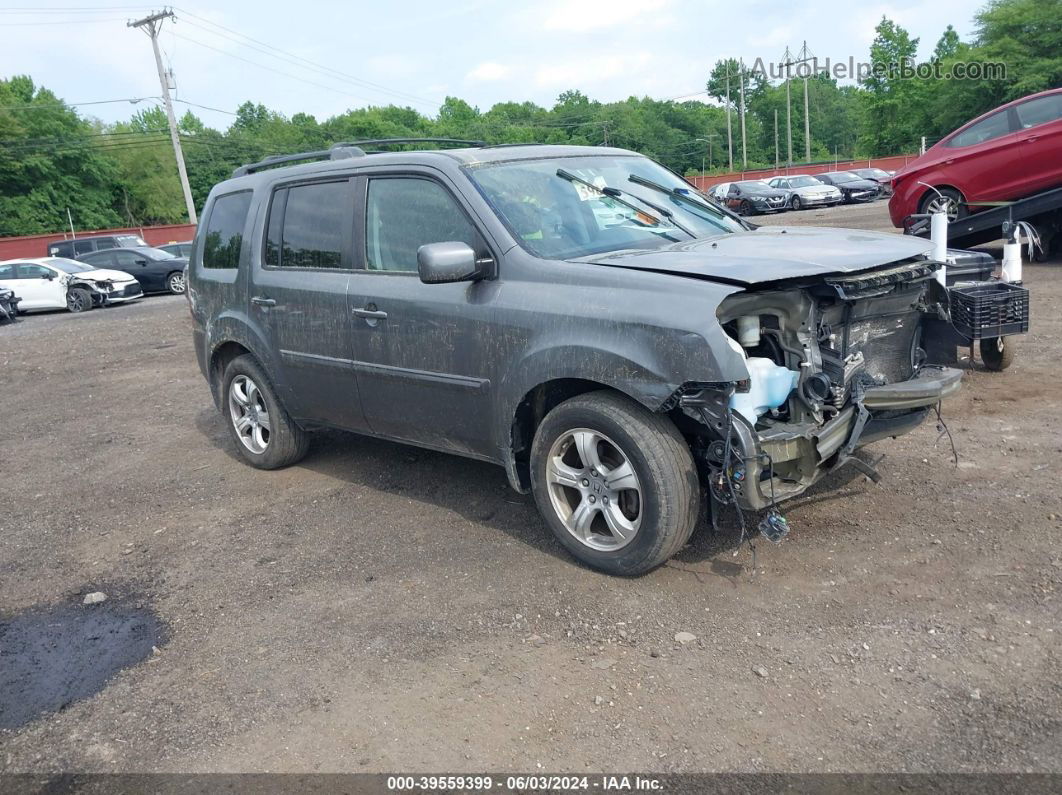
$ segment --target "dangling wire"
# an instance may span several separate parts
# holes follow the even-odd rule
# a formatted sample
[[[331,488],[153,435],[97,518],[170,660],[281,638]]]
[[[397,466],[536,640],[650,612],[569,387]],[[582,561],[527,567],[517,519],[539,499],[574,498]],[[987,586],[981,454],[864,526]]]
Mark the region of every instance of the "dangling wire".
[[[941,408],[941,404],[938,400],[934,407],[937,419],[937,429],[939,433],[935,445],[946,435],[950,444],[953,457],[954,465],[958,467],[958,459],[957,450],[951,433],[942,417]]]

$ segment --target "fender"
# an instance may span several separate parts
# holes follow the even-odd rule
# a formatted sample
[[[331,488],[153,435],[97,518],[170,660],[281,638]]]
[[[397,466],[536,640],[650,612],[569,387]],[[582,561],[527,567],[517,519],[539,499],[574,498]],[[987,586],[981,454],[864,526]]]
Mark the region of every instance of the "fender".
[[[264,368],[274,387],[283,396],[282,400],[290,397],[289,385],[284,382],[273,351],[267,341],[268,337],[262,326],[245,312],[234,309],[223,311],[206,329],[208,378],[211,379],[212,392],[217,393],[217,384],[213,383],[212,365],[216,352],[225,344],[231,342],[237,343],[250,351]]]

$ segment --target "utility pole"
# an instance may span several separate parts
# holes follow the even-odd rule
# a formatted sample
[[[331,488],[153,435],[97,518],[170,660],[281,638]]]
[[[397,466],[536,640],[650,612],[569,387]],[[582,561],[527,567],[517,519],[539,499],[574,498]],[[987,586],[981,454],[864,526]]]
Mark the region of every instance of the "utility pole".
[[[745,80],[743,62],[743,58],[739,62],[740,96],[740,116],[741,132],[742,154],[742,163],[743,171],[747,169],[746,135],[745,114]]]
[[[140,28],[148,35],[151,41],[158,72],[167,117],[171,140],[174,151],[190,224],[197,224],[197,218],[179,137],[168,84],[157,39],[163,20],[175,18],[172,10],[163,10],[139,20],[128,22],[127,27]]]
[[[808,75],[804,76],[804,111],[805,145],[805,158],[807,163],[811,163],[810,128],[809,113],[808,82]],[[800,55],[802,63],[806,63],[810,58],[805,39]]]
[[[778,117],[777,108],[774,111],[774,132],[776,156],[775,159],[775,170],[777,171],[779,167],[779,145],[778,122]]]
[[[726,62],[726,104],[727,126],[728,149],[729,165],[729,172],[733,174],[733,148],[731,118],[730,85],[730,74],[729,69],[730,61],[729,57]]]
[[[786,71],[786,116],[787,138],[787,166],[791,166],[793,162],[792,149],[791,107],[790,84],[790,67],[792,63],[792,55],[787,45],[784,55]]]

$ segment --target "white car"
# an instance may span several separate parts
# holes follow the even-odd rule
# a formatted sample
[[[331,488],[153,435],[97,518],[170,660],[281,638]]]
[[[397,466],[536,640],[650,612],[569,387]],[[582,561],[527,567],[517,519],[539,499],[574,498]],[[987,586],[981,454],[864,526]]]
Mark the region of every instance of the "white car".
[[[72,312],[84,312],[94,307],[137,300],[144,295],[139,283],[134,277],[121,271],[97,269],[77,261],[59,257],[8,260],[0,263],[0,287],[11,289],[20,300],[19,312],[65,308]]]
[[[797,210],[807,207],[820,206],[830,206],[841,203],[843,199],[842,193],[836,186],[828,185],[809,175],[776,176],[767,183],[772,187],[790,191],[790,209]]]

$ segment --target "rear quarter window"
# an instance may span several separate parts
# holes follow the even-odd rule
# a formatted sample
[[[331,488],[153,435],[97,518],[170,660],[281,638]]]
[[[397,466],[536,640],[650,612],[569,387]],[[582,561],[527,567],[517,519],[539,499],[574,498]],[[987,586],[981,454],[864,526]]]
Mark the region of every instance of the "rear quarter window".
[[[210,269],[236,269],[239,265],[244,230],[252,197],[252,191],[242,191],[217,197],[214,202],[207,220],[203,237],[203,267]]]

